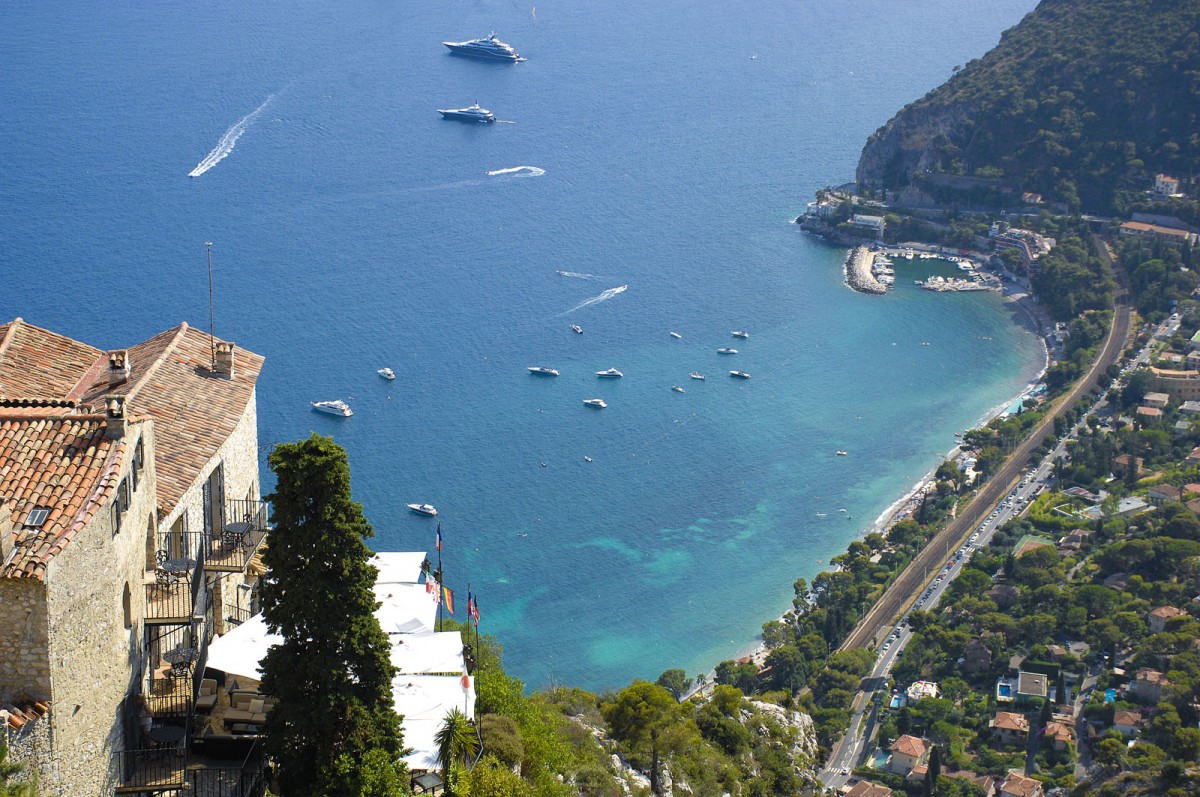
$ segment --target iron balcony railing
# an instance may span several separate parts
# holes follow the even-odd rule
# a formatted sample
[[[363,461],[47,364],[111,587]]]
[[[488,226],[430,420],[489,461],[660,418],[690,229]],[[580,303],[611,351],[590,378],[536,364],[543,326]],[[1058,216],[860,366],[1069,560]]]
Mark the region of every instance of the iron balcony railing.
[[[150,624],[190,624],[193,618],[205,614],[205,587],[204,572],[208,549],[202,533],[176,532],[160,536],[154,556],[153,571],[153,583],[146,583],[146,622]]]
[[[258,740],[251,740],[248,750],[243,753],[242,739],[220,739],[230,743],[223,748],[209,737],[207,741],[202,738],[197,741],[199,756],[196,762],[200,765],[190,767],[186,774],[192,795],[219,795],[223,797],[261,797],[265,792],[265,758]],[[229,764],[218,763],[219,758],[230,758]]]
[[[118,776],[117,793],[133,793],[185,787],[187,767],[186,737],[175,742],[159,744],[151,748],[127,750],[114,753],[114,765]]]
[[[243,572],[261,546],[268,532],[268,504],[258,500],[232,500],[226,502],[223,522],[208,541],[208,549],[205,566],[211,572]]]

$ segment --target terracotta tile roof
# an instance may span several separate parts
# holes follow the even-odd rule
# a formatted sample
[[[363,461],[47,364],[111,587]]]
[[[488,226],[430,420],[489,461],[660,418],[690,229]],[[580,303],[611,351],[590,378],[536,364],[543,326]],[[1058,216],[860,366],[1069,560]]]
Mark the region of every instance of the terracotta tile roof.
[[[77,413],[59,408],[55,416],[47,416],[44,407],[24,408],[0,406],[0,500],[11,514],[15,549],[9,561],[0,564],[0,576],[12,578],[29,577],[42,579],[50,559],[64,548],[107,501],[116,485],[126,447],[124,442],[107,439],[104,416]],[[24,522],[34,507],[48,507],[49,513],[40,528],[25,528]]]
[[[1015,795],[1019,797],[1033,797],[1044,793],[1042,782],[1014,773],[1008,775],[1001,787],[1000,794],[1005,795]]]
[[[236,352],[235,379],[229,380],[211,375],[212,356],[209,335],[184,323],[129,350],[131,374],[128,382],[109,389],[107,378],[85,397],[93,402],[108,394],[125,394],[132,411],[155,420],[155,461],[157,477],[157,503],[161,515],[169,513],[201,473],[203,467],[232,433],[251,400],[263,362],[261,356],[240,348]]]
[[[108,353],[18,320],[0,326],[0,397],[54,399],[96,404],[108,394],[126,394],[128,418],[154,418],[156,430],[157,505],[161,514],[169,514],[234,429],[251,400],[264,358],[241,348],[236,351],[235,379],[229,380],[211,374],[212,356],[208,335],[183,323],[127,350],[130,373],[123,383],[109,387]]]
[[[929,747],[930,743],[923,739],[908,735],[903,735],[897,738],[889,748],[890,752],[896,752],[916,758],[922,756]]]
[[[1057,741],[1068,742],[1073,742],[1075,737],[1072,729],[1066,724],[1059,722],[1048,722],[1045,727],[1044,735]]]
[[[1029,723],[1027,718],[1022,714],[1011,712],[997,712],[991,723],[991,727],[1005,730],[1016,731],[1027,733],[1029,729]]]
[[[1149,613],[1151,616],[1166,619],[1183,616],[1188,612],[1173,606],[1166,605],[1156,608]]]
[[[1169,685],[1170,682],[1162,672],[1148,668],[1142,668],[1135,674],[1135,682],[1140,683],[1149,683],[1154,684]]]
[[[848,791],[844,792],[845,797],[892,797],[893,790],[885,786],[865,781],[859,781],[852,787]]]
[[[1114,711],[1113,725],[1118,724],[1133,727],[1141,724],[1141,714],[1135,711],[1121,710]]]
[[[37,701],[27,696],[20,696],[10,703],[0,702],[0,729],[6,725],[14,730],[18,730],[28,724],[48,715],[50,708],[50,703],[43,701]]]
[[[104,353],[88,345],[26,323],[20,317],[11,322],[0,326],[0,397],[30,397],[65,398],[93,367]]]

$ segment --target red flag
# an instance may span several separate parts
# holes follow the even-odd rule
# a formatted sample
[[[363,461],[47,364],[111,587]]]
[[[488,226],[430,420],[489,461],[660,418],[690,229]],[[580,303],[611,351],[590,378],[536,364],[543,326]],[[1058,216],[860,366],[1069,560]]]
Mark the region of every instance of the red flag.
[[[445,596],[445,604],[448,612],[453,615],[454,614],[453,593],[448,587],[443,586],[442,589]]]
[[[474,622],[475,626],[478,627],[479,619],[478,600],[475,598],[468,610],[469,615]]]

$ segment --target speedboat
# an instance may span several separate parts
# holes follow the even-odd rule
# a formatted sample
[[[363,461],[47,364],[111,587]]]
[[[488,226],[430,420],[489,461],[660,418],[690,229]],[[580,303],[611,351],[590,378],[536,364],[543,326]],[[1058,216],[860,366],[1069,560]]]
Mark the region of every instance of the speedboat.
[[[412,512],[419,514],[432,517],[437,516],[438,512],[436,508],[432,505],[427,503],[415,504],[417,503],[411,503],[406,505]]]
[[[551,367],[537,366],[529,366],[528,371],[533,374],[538,375],[554,376],[555,377],[559,376],[559,371]]]
[[[681,387],[677,385],[673,385],[672,384],[671,389],[672,390],[679,393],[685,393],[686,391]]]
[[[570,327],[574,332],[578,334],[582,334],[583,330],[581,326],[574,324],[570,325]]]
[[[752,376],[748,373],[743,371],[732,370],[729,372],[731,376],[743,379],[748,379]]]
[[[607,407],[606,403],[603,399],[598,398],[582,400],[584,404],[590,407],[603,409]]]
[[[385,367],[377,370],[377,374],[383,378],[390,381],[396,379],[395,374],[390,367]]]
[[[596,372],[596,375],[601,378],[619,378],[623,377],[623,373],[615,368],[610,368],[605,370]]]
[[[692,371],[694,372],[689,373],[689,377],[696,380],[704,380],[705,376],[698,372]]]
[[[676,339],[682,339],[682,335],[681,334],[674,331],[670,331],[670,336]]]
[[[737,330],[731,332],[732,336],[736,338],[746,339],[749,337],[749,333],[745,331]]]
[[[839,450],[835,452],[837,456],[846,456],[848,452],[844,450]]]
[[[491,60],[498,60],[516,62],[527,60],[518,54],[512,46],[499,40],[494,32],[486,37],[460,42],[441,42],[455,54]]]
[[[724,347],[717,349],[717,353],[725,355],[730,355],[737,354],[739,350],[732,348]]]
[[[320,412],[345,417],[350,417],[353,413],[350,407],[343,400],[334,400],[330,401],[326,401],[310,402],[313,409]]]
[[[486,123],[490,123],[495,122],[495,117],[490,110],[482,108],[478,103],[476,103],[466,108],[454,109],[438,109],[438,112],[443,115],[443,119],[452,119],[462,121]]]

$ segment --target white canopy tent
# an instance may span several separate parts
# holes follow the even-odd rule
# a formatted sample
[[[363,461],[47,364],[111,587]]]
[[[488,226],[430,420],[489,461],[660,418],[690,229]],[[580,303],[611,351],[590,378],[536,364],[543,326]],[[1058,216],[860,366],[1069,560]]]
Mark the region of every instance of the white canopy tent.
[[[440,767],[437,755],[438,746],[434,737],[442,724],[442,720],[412,720],[405,718],[402,724],[403,732],[403,743],[406,748],[410,748],[413,752],[403,757],[411,770],[436,770]]]
[[[241,676],[261,681],[262,677],[260,662],[271,645],[282,643],[282,637],[268,631],[264,618],[260,615],[255,615],[245,622],[223,635],[213,639],[208,648],[207,666],[230,675]]]
[[[473,717],[476,697],[473,680],[468,679],[468,686],[464,689],[462,681],[465,676],[406,675],[397,675],[393,680],[393,703],[396,712],[404,717],[406,723],[410,720],[434,720],[440,723],[453,708],[457,708],[469,717]]]
[[[462,635],[459,631],[437,632],[402,634],[392,635],[391,662],[402,674],[461,673],[465,672]]]
[[[375,598],[382,603],[375,613],[385,633],[391,634],[432,632],[435,627],[437,607],[434,596],[426,591],[425,585],[410,583],[378,583],[374,588]]]
[[[418,583],[421,575],[421,566],[428,555],[424,552],[382,552],[374,554],[369,563],[379,569],[379,573],[376,580],[376,584]]]

